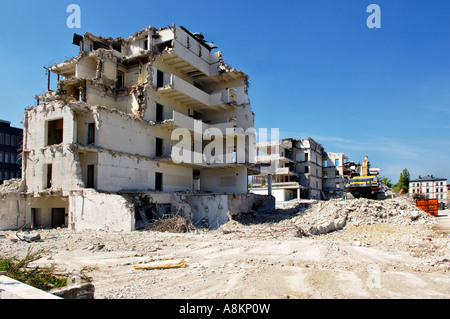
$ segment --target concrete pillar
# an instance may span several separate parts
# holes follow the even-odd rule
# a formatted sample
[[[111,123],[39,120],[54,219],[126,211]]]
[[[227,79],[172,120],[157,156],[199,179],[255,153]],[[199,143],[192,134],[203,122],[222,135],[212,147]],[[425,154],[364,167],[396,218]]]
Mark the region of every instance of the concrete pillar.
[[[300,188],[297,188],[297,199],[300,200],[301,199],[300,194]]]
[[[272,195],[272,174],[268,174],[268,194],[269,196]]]

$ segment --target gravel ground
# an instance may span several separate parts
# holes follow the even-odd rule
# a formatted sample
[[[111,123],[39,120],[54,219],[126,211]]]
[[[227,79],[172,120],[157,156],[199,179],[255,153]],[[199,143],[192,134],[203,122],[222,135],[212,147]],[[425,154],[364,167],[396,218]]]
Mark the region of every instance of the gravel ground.
[[[56,270],[90,277],[95,286],[95,299],[171,298],[401,298],[450,298],[450,230],[444,219],[448,218],[449,211],[440,211],[440,217],[432,217],[420,212],[406,199],[399,198],[385,201],[355,200],[333,200],[325,202],[308,201],[287,203],[275,212],[259,215],[246,214],[238,220],[232,220],[215,230],[198,230],[185,233],[176,233],[152,231],[136,231],[129,233],[94,231],[73,232],[67,229],[38,230],[42,240],[29,243],[17,239],[15,231],[0,231],[0,250],[3,255],[25,255],[28,250],[38,251],[43,250],[41,259],[35,263],[40,266],[56,265]],[[155,261],[172,262],[184,259],[188,267],[183,268],[148,270],[134,269],[135,264],[145,265]]]

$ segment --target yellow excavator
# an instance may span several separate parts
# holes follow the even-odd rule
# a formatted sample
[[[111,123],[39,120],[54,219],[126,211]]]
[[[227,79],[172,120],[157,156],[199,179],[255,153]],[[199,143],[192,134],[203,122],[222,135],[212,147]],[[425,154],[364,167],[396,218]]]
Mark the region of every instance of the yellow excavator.
[[[361,171],[360,176],[354,176],[349,179],[348,186],[348,191],[352,194],[354,198],[359,198],[361,197],[371,199],[382,199],[384,194],[380,193],[381,185],[377,175],[370,175],[370,163],[366,154],[364,161],[361,165]]]

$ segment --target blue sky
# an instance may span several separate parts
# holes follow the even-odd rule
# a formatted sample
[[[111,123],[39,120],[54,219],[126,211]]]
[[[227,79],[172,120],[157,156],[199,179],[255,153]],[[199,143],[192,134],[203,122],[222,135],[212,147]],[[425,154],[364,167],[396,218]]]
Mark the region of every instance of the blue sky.
[[[428,174],[446,178],[450,178],[450,0],[380,0],[214,1],[72,1],[56,0],[52,1],[8,1],[3,3],[0,15],[0,61],[2,69],[0,119],[10,120],[13,126],[22,127],[20,123],[25,108],[35,103],[34,96],[46,91],[47,83],[44,67],[77,55],[78,47],[71,44],[74,32],[81,34],[88,32],[107,37],[127,37],[148,26],[166,27],[174,23],[184,26],[192,32],[202,32],[206,40],[215,43],[223,53],[228,64],[246,72],[250,78],[249,94],[257,128],[280,128],[280,138],[313,138],[331,152],[345,152],[353,161],[362,161],[367,154],[372,164],[382,169],[382,174],[396,182],[403,168],[408,168],[412,178]],[[81,7],[81,29],[70,29],[66,26],[67,6],[73,2]],[[366,24],[368,4],[379,4],[381,11],[381,29],[369,29]]]

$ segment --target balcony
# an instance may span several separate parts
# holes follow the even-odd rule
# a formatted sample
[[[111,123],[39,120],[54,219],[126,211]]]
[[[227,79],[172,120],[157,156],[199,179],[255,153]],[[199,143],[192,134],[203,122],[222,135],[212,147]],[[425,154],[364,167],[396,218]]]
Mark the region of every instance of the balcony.
[[[275,174],[278,175],[283,175],[298,176],[298,174],[289,170],[289,167],[277,167],[276,170]]]
[[[176,146],[172,147],[171,155],[168,161],[175,164],[199,169],[205,168],[218,169],[244,167],[250,168],[255,164],[246,162],[245,163],[241,163],[233,161],[227,161],[227,156],[229,159],[233,159],[234,153],[227,153],[221,154],[217,156],[212,156],[191,150],[183,150],[183,152],[188,152],[180,154],[180,150]]]
[[[258,163],[270,163],[278,161],[291,162],[293,163],[293,160],[290,159],[279,154],[266,154],[264,155],[258,155],[256,159]]]
[[[209,56],[204,57],[200,57],[196,54],[182,45],[177,41],[175,41],[175,45],[172,49],[164,51],[161,55],[160,60],[165,63],[171,67],[176,69],[184,73],[192,73],[194,72],[203,74],[207,76],[211,76],[211,67],[209,61],[207,61],[203,58],[209,58]]]
[[[76,73],[77,60],[76,58],[72,58],[60,63],[58,63],[49,67],[48,68],[49,71],[59,75],[61,75],[67,78],[69,78],[74,77]]]
[[[161,87],[156,88],[156,93],[162,96],[168,97],[175,101],[183,104],[188,107],[200,112],[203,110],[225,110],[233,107],[233,97],[230,97],[228,90],[219,91],[209,94],[180,78],[172,74],[171,73],[168,83]]]
[[[185,128],[192,132],[197,131],[202,132],[202,134],[211,130],[211,134],[217,133],[212,130],[217,128],[224,136],[232,130],[234,132],[234,122],[228,122],[213,124],[207,124],[201,121],[175,111],[173,111],[173,122],[175,126]]]
[[[306,189],[306,188],[295,181],[287,182],[278,182],[272,181],[272,189]],[[256,190],[259,189],[266,189],[268,188],[268,184],[266,180],[263,181],[265,182],[260,181],[256,181],[252,183],[251,188]]]

